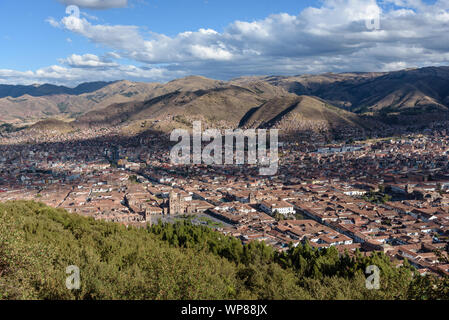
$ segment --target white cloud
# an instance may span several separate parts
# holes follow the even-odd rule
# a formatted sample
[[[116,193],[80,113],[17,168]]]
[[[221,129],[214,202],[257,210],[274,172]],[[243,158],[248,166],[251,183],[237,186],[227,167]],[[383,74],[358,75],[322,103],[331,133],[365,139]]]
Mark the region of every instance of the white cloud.
[[[86,19],[73,16],[64,17],[60,23],[66,29],[84,36],[93,42],[118,51],[124,57],[148,64],[170,63],[195,73],[199,71],[204,72],[208,75],[239,75],[242,67],[252,73],[285,72],[285,70],[296,73],[325,70],[332,71],[382,69],[392,64],[392,59],[402,63],[402,56],[391,56],[383,61],[379,55],[367,55],[374,49],[390,48],[394,47],[391,53],[400,52],[411,46],[433,51],[434,57],[441,62],[437,56],[444,50],[449,50],[449,43],[435,40],[442,37],[447,38],[447,25],[449,18],[441,0],[431,7],[416,0],[392,0],[397,7],[393,9],[384,9],[374,0],[325,0],[321,8],[308,7],[296,16],[285,14],[277,14],[254,22],[236,21],[231,24],[221,33],[210,29],[183,32],[173,37],[154,33],[145,38],[138,26],[130,26],[93,24]],[[373,12],[381,13],[381,30],[370,31],[366,26],[366,20],[374,18]],[[215,68],[208,71],[204,68],[215,62]],[[408,61],[419,62],[419,55]],[[427,54],[426,62],[430,59]]]
[[[98,57],[98,56],[91,54],[86,54],[82,55],[72,54],[71,56],[65,59],[60,59],[60,64],[66,64],[74,68],[108,68],[120,66],[118,64],[107,59]]]
[[[190,50],[193,56],[197,57],[200,59],[221,60],[227,61],[232,60],[233,55],[229,52],[225,50],[227,49],[216,47],[209,47],[201,45],[193,44],[195,45],[191,45]]]
[[[125,7],[129,4],[127,0],[57,0],[60,2],[68,6],[69,5],[75,5],[79,7],[93,9],[97,9],[102,10],[100,9],[121,8]]]
[[[75,14],[64,17],[59,24],[68,30],[82,35],[95,42],[114,48],[119,48],[123,50],[134,50],[140,46],[143,46],[143,40],[141,37],[137,26],[125,26],[117,25],[113,26],[103,25],[93,25],[84,18],[78,17]],[[132,42],[134,41],[139,41],[136,43]]]
[[[102,76],[123,78],[127,76],[150,80],[179,75],[196,74],[222,79],[253,74],[286,74],[355,71],[385,71],[408,67],[449,64],[449,0],[439,0],[432,4],[417,0],[385,0],[377,2],[373,0],[323,0],[321,7],[308,7],[297,15],[277,14],[255,21],[235,21],[220,32],[208,28],[182,32],[174,36],[143,31],[139,26],[99,24],[84,15],[66,16],[59,21],[48,19],[49,24],[83,36],[96,44],[112,52],[102,57],[87,55],[74,55],[60,61],[71,68],[65,69],[67,79],[92,79],[98,69],[97,80]],[[380,30],[369,30],[366,25],[367,19],[372,19],[374,10],[380,12]],[[149,67],[122,66],[116,63],[116,59],[126,59]],[[54,75],[56,71],[48,69],[43,74]],[[85,0],[91,4],[100,2]],[[37,71],[30,74],[36,77]]]
[[[56,27],[60,27],[60,26],[59,22],[54,19],[53,17],[48,17],[50,18],[46,19],[46,23],[47,21],[51,26]]]
[[[109,52],[108,51],[107,56],[113,59],[121,59],[121,57],[118,53],[114,52]]]
[[[64,67],[57,65],[46,67],[33,71],[27,71],[23,72],[14,70],[0,69],[0,83],[17,84],[23,84],[27,85],[37,83],[48,83],[73,86],[82,82],[96,81],[100,80],[105,81],[111,81],[124,79],[128,79],[136,81],[158,81],[162,82],[170,80],[174,78],[186,76],[185,73],[178,71],[170,71],[164,68],[149,68],[139,67],[132,65],[121,65],[111,68],[76,68]]]

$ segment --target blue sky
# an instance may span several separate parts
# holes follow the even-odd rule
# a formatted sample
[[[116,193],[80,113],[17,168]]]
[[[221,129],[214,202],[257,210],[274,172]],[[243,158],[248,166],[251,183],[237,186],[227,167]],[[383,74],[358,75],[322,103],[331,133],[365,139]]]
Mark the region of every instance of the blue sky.
[[[0,83],[22,83],[47,82],[71,85],[86,81],[125,79],[141,81],[166,81],[179,77],[195,74],[221,79],[228,79],[245,75],[292,74],[355,71],[381,71],[432,65],[447,65],[449,58],[449,0],[430,1],[410,0],[276,0],[30,0],[1,0],[0,5]],[[81,11],[79,17],[66,14],[66,5],[77,5]],[[377,20],[379,25],[370,29],[366,22]]]
[[[262,19],[273,13],[283,13],[298,14],[303,8],[318,2],[313,0],[202,0],[130,0],[127,8],[114,8],[107,10],[81,9],[88,14],[97,17],[99,22],[114,25],[118,24],[137,25],[145,29],[171,36],[189,30],[193,31],[206,27],[221,31],[230,23],[236,20],[250,21]],[[85,38],[60,29],[54,28],[45,20],[51,17],[59,18],[65,15],[66,5],[54,0],[1,0],[0,5],[0,30],[1,37],[0,68],[11,68],[25,71],[31,69],[36,69],[56,63],[59,58],[68,56],[74,53],[83,54],[87,52],[97,54],[101,54],[108,51],[102,47],[90,42]]]

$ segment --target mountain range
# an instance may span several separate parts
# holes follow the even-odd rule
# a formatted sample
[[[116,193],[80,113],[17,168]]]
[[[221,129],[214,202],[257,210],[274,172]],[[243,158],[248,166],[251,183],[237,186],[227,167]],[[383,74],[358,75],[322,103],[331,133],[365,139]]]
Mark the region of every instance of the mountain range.
[[[16,124],[33,123],[43,120],[56,118],[73,126],[93,127],[98,126],[121,125],[131,128],[152,128],[166,131],[174,127],[189,126],[194,119],[202,120],[208,125],[218,125],[222,127],[278,127],[288,130],[294,130],[321,127],[333,130],[344,128],[365,128],[376,125],[377,120],[397,115],[439,115],[449,113],[449,67],[428,67],[417,69],[409,69],[391,72],[353,73],[328,73],[319,75],[242,77],[228,81],[221,81],[195,76],[174,80],[167,83],[148,83],[125,81],[84,83],[74,88],[50,85],[15,86],[11,85],[0,85],[0,122]],[[55,124],[54,120],[45,124]]]

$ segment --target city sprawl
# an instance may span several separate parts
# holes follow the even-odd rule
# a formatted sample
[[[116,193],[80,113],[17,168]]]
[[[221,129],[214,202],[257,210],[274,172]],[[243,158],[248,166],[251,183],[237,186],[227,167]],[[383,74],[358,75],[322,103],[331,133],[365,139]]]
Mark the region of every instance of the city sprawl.
[[[389,256],[394,264],[401,265],[406,258],[422,274],[449,275],[449,265],[444,263],[445,249],[449,241],[449,141],[444,123],[419,132],[398,135],[394,138],[375,138],[368,140],[328,143],[311,140],[304,142],[279,139],[279,170],[275,176],[260,176],[258,165],[174,165],[170,160],[170,149],[173,145],[166,134],[148,132],[128,138],[120,134],[120,128],[84,129],[68,134],[45,134],[26,130],[0,136],[0,201],[19,200],[33,200],[83,216],[141,227],[152,224],[190,218],[193,223],[207,225],[244,242],[263,241],[281,251],[305,242],[317,249],[335,247],[342,254],[360,252],[366,256],[380,250]]]

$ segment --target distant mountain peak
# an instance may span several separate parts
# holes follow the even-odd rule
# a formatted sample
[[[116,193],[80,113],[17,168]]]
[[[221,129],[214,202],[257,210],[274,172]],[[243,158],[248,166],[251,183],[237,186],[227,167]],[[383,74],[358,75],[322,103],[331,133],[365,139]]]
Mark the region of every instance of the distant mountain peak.
[[[0,121],[25,121],[45,119],[52,116],[76,118],[93,111],[97,123],[108,125],[108,119],[112,114],[116,123],[161,117],[179,116],[178,121],[186,123],[194,116],[231,123],[246,122],[250,120],[259,121],[270,125],[274,123],[287,123],[293,126],[301,119],[312,120],[324,118],[313,113],[321,114],[332,122],[348,124],[358,122],[356,114],[387,116],[395,114],[416,114],[445,112],[449,113],[449,67],[431,67],[413,68],[390,72],[359,72],[308,74],[297,76],[245,76],[227,81],[216,80],[196,75],[173,80],[166,83],[149,83],[121,80],[110,82],[101,81],[82,83],[73,88],[48,84],[35,84],[27,86],[15,85],[0,85]],[[295,107],[288,105],[290,99],[301,99]],[[263,113],[253,111],[259,107],[273,117],[269,119]],[[271,104],[260,107],[271,100]],[[89,122],[89,117],[83,117],[85,121]],[[351,113],[346,115],[343,110]]]

